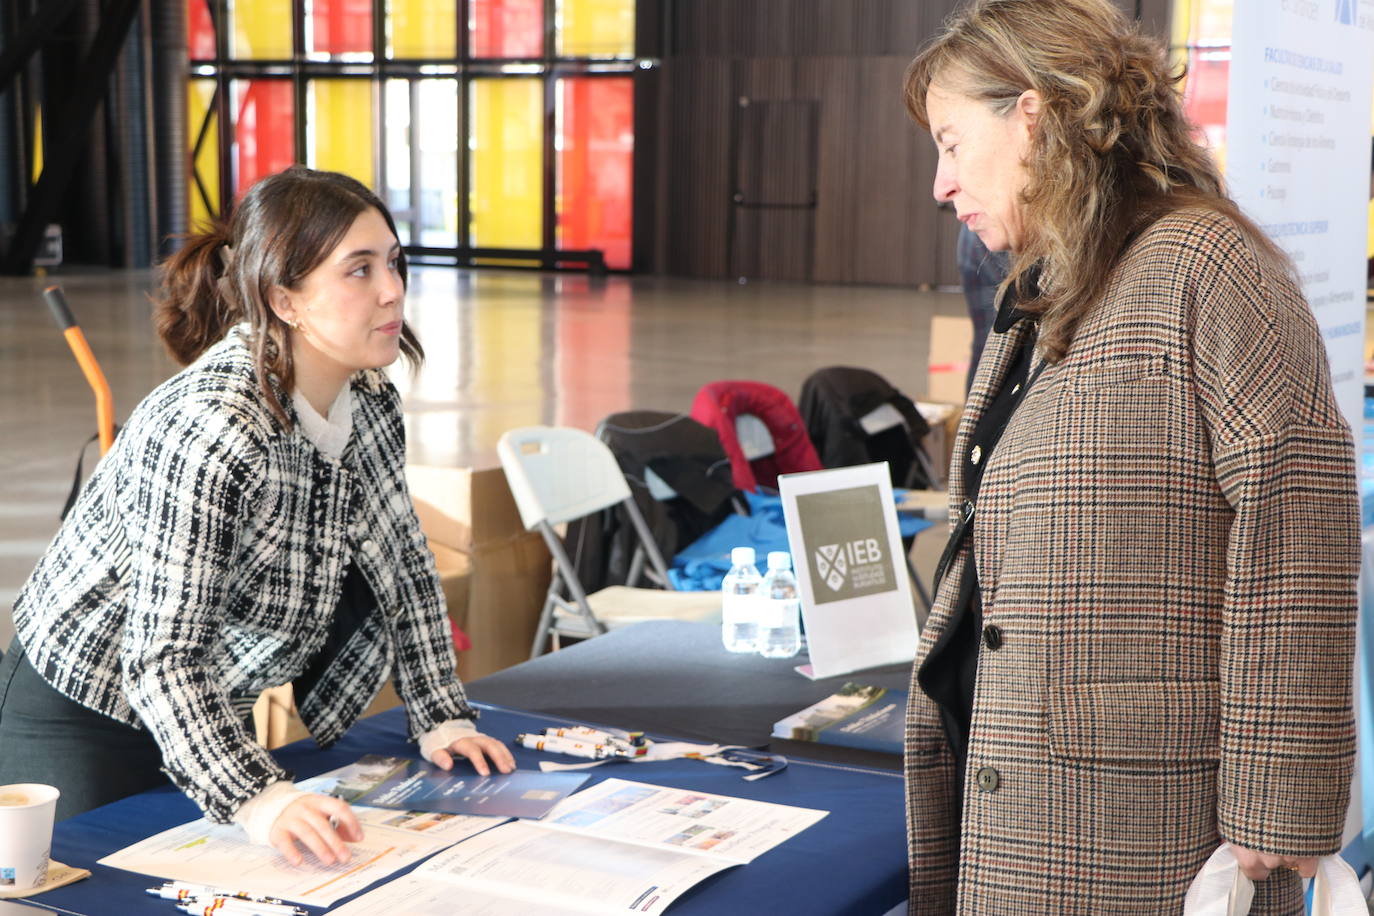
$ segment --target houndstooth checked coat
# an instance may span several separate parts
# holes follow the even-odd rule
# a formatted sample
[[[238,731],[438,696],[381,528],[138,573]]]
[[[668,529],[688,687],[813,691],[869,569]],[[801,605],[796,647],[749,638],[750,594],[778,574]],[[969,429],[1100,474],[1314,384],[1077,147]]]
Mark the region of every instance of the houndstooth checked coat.
[[[986,625],[1001,627],[1001,645],[980,648],[962,824],[955,824],[951,801],[953,762],[936,708],[913,680],[905,741],[912,913],[940,916],[1179,914],[1189,882],[1222,839],[1282,854],[1317,855],[1337,850],[1347,805],[1355,741],[1351,702],[1359,525],[1351,435],[1334,402],[1322,340],[1306,303],[1289,279],[1263,269],[1231,220],[1194,209],[1165,216],[1134,241],[1110,276],[1101,304],[1080,326],[1068,356],[1042,373],[1015,414],[984,471],[973,536]],[[999,387],[1029,321],[990,338],[956,442],[955,456],[967,454],[971,430]],[[1252,914],[1302,913],[1297,876],[1284,870],[1261,885]],[[965,562],[953,561],[917,650],[918,668],[946,625]],[[962,463],[956,459],[950,486],[951,507],[963,504]]]
[[[317,742],[327,745],[343,735],[393,671],[415,737],[446,720],[475,717],[454,674],[454,655],[434,563],[418,525],[404,481],[405,447],[399,396],[380,371],[354,375],[353,436],[340,462],[321,455],[296,427],[287,432],[271,414],[257,389],[244,325],[145,398],[135,411],[16,600],[15,629],[32,664],[56,689],[85,706],[132,726],[147,727],[163,751],[165,772],[213,820],[226,822],[242,803],[287,774],[247,732],[237,711],[265,688],[291,681],[323,644],[350,561],[356,560],[380,607],[349,640],[299,710]]]

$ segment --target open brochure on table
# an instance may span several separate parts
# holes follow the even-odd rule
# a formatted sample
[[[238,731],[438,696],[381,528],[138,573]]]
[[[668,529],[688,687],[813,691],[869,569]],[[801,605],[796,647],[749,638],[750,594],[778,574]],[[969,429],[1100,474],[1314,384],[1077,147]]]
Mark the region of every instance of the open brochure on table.
[[[510,822],[465,840],[420,866],[413,872],[337,909],[337,916],[449,916],[461,900],[461,912],[489,916],[579,913],[659,913],[688,889],[712,874],[750,861],[822,819],[827,812],[609,778],[564,800],[543,820]]]
[[[218,886],[230,884],[242,890],[316,906],[327,906],[458,841],[500,824],[505,818],[428,812],[391,810],[353,806],[366,834],[361,842],[348,844],[353,854],[348,862],[326,867],[305,850],[305,864],[294,868],[274,848],[250,844],[239,825],[215,825],[203,819],[173,828],[100,859],[101,864],[167,879]],[[303,791],[329,793],[341,784],[354,784],[369,771],[361,761],[297,783]]]

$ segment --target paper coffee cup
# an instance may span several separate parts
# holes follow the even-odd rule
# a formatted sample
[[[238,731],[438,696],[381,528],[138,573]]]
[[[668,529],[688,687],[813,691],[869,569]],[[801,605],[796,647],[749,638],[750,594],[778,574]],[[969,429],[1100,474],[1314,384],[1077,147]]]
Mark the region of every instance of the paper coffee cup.
[[[0,786],[0,891],[26,890],[42,885],[47,877],[56,802],[60,793],[55,787],[39,784],[11,784]]]

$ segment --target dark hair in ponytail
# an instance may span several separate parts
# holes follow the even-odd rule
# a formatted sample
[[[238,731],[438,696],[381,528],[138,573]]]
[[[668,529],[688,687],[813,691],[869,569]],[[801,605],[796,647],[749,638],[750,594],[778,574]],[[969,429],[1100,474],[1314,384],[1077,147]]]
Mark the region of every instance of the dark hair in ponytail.
[[[346,175],[295,166],[256,182],[239,202],[227,224],[215,223],[205,232],[190,235],[181,249],[161,265],[161,286],[154,298],[154,325],[171,356],[183,365],[191,363],[241,321],[250,324],[256,378],[271,412],[289,426],[288,416],[272,381],[288,392],[294,383],[289,326],[270,309],[270,292],[275,286],[293,290],[338,245],[359,214],[370,208],[377,210],[395,236],[395,221],[384,203],[363,184]],[[423,359],[423,350],[408,323],[401,334],[401,352],[415,365]],[[404,286],[409,284],[406,261],[402,252],[397,265]]]

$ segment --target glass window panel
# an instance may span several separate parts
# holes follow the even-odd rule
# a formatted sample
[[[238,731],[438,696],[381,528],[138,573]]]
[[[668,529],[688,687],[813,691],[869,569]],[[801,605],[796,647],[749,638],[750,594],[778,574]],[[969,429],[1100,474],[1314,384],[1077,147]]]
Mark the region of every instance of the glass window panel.
[[[419,192],[412,180],[410,131],[411,123],[411,82],[407,80],[389,80],[385,86],[386,100],[384,133],[385,157],[385,190],[383,197],[397,225],[398,237],[403,245],[416,244],[413,225],[414,213],[412,195]]]
[[[530,58],[543,56],[544,32],[543,0],[469,0],[470,53],[472,57],[491,58]]]
[[[634,35],[635,27],[634,0],[557,0],[558,57],[599,57],[632,58],[634,54]]]
[[[309,106],[308,133],[310,150],[308,162],[312,167],[346,173],[371,188],[375,186],[372,131],[373,122],[372,80],[366,79],[325,79],[312,81],[309,85]]]
[[[292,55],[292,29],[291,4],[273,0],[231,0],[230,15],[233,24],[231,54],[234,58],[267,59],[289,59]]]
[[[342,56],[355,59],[370,59],[373,51],[373,35],[372,0],[313,0],[307,5],[308,51],[313,55]]]
[[[234,85],[234,125],[233,156],[235,167],[235,197],[239,196],[258,179],[285,169],[295,161],[293,84],[288,80],[261,79],[249,81],[236,81]]]
[[[417,81],[418,100],[416,110],[425,114],[416,120],[419,145],[419,174],[415,183],[418,208],[416,219],[419,244],[430,247],[455,247],[458,243],[458,208],[457,165],[459,129],[458,120],[458,82],[452,79],[432,79]]]
[[[393,58],[453,58],[457,56],[457,19],[456,0],[390,0],[388,55]]]
[[[471,244],[477,247],[541,248],[542,242],[542,205],[543,81],[536,78],[509,78],[505,79],[476,79],[471,82],[470,194]]]
[[[450,78],[411,81],[393,80],[387,84],[386,137],[387,199],[405,244],[441,248],[452,248],[458,245],[457,157],[458,153],[458,81]],[[423,116],[411,117],[421,111]]]
[[[207,230],[219,212],[219,142],[217,118],[214,109],[215,81],[205,79],[192,79],[187,82],[188,98],[187,114],[190,128],[188,132],[189,152],[192,158],[192,174],[188,189],[190,200],[190,227],[194,232]],[[208,116],[209,123],[197,154],[195,145]]]
[[[1191,0],[1187,19],[1189,31],[1188,44],[1230,45],[1234,1],[1230,0]]]
[[[216,45],[215,34],[207,0],[188,0],[188,14],[187,25],[189,57],[193,60],[208,60],[216,57]]]
[[[601,78],[565,78],[559,81],[557,177],[558,247],[565,249],[602,249],[608,268],[629,269],[631,259],[633,127],[633,83],[629,77]]]

